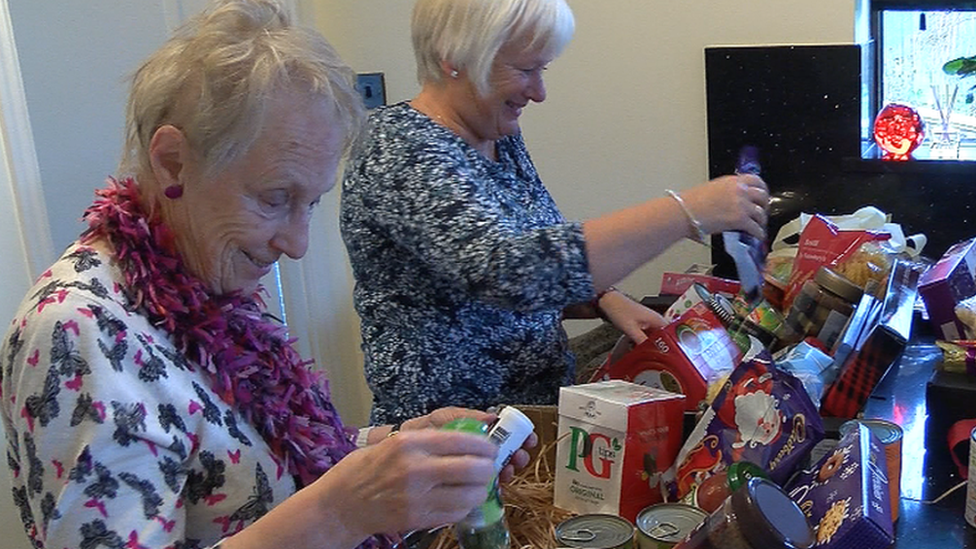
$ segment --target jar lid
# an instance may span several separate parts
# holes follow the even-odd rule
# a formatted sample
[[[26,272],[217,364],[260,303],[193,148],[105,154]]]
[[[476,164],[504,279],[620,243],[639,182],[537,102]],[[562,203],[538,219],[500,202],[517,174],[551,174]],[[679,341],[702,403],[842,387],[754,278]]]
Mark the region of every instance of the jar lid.
[[[729,486],[732,492],[736,491],[743,485],[747,483],[749,479],[756,478],[769,479],[768,475],[765,470],[753,463],[745,461],[739,461],[730,465],[727,470]]]
[[[815,282],[825,289],[835,294],[852,303],[857,304],[860,300],[864,290],[855,284],[827,267],[820,267],[814,277]]]
[[[815,544],[816,538],[803,513],[797,505],[784,491],[771,481],[761,478],[752,478],[740,489],[733,493],[732,500],[733,511],[740,522],[741,529],[752,547],[759,548],[810,549]]]

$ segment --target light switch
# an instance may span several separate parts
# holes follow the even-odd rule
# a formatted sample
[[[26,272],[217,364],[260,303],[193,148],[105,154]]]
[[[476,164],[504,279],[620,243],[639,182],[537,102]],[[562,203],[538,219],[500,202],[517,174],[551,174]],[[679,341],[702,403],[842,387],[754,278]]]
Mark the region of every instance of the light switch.
[[[378,72],[376,73],[359,73],[357,76],[357,82],[356,86],[360,94],[367,109],[372,109],[386,104],[385,93],[384,73]]]

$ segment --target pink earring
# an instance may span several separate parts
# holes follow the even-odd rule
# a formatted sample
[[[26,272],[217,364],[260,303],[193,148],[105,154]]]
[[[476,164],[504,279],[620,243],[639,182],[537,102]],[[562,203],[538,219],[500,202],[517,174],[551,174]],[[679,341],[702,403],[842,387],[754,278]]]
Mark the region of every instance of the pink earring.
[[[183,185],[174,184],[169,186],[165,188],[164,193],[165,196],[170,199],[176,199],[180,198],[183,194]]]

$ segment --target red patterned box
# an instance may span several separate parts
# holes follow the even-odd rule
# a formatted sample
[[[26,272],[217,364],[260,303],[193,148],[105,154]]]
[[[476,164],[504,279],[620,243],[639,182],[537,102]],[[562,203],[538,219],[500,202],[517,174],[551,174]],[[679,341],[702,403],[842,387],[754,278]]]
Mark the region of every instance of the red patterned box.
[[[910,337],[914,304],[918,291],[919,273],[906,263],[898,260],[892,268],[884,300],[876,306],[880,309],[861,330],[863,335],[844,333],[841,341],[851,340],[851,348],[845,349],[842,343],[833,357],[842,364],[838,376],[825,392],[820,410],[822,416],[853,418],[861,410],[875,388],[889,368],[900,355]],[[865,296],[854,316],[859,314],[871,296]],[[847,331],[856,324],[852,319]]]
[[[719,320],[704,303],[698,303],[664,328],[647,332],[648,339],[614,362],[607,361],[593,376],[592,380],[620,379],[686,395],[685,406],[688,411],[698,410],[706,398],[709,384],[718,382],[732,371],[741,359],[742,353]]]

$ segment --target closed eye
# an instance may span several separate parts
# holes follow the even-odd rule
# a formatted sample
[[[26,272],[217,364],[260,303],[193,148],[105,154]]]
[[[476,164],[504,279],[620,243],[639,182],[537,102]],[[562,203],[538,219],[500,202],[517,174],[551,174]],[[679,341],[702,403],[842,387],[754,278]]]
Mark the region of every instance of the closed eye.
[[[284,190],[273,190],[261,194],[260,197],[261,202],[266,206],[272,208],[280,208],[285,206],[288,204],[290,197],[288,191]]]

